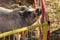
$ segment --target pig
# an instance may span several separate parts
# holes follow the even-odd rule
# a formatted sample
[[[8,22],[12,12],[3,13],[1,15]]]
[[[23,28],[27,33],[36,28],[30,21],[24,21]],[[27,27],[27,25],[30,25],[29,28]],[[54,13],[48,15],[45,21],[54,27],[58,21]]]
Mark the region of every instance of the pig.
[[[0,13],[8,13],[13,11],[13,10],[2,7],[0,7]]]
[[[1,33],[6,32],[20,28],[27,26],[29,26],[36,22],[40,15],[41,15],[42,11],[43,10],[38,9],[40,8],[36,9],[25,7],[20,7],[22,8],[17,8],[19,9],[15,10],[8,12],[7,10],[7,13],[6,13],[1,12],[3,13],[0,12],[0,31]]]

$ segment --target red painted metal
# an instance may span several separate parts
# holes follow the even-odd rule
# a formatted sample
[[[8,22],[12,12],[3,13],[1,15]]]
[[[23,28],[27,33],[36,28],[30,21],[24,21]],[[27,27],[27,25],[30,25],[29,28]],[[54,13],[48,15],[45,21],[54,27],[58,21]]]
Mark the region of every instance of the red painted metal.
[[[50,32],[51,31],[48,31],[47,38],[47,40],[49,40]]]
[[[44,14],[45,18],[48,24],[49,22],[50,24],[49,20],[48,13],[44,0],[40,0],[41,2],[42,7]],[[34,0],[35,4],[35,8],[38,8],[39,6],[37,1],[39,0]],[[50,30],[48,30],[47,36],[47,40],[49,40],[50,32]],[[40,35],[41,39],[39,40],[42,40],[42,37],[40,32]],[[41,28],[40,31],[41,33]],[[49,26],[49,28],[50,28],[50,27]]]
[[[48,13],[47,10],[44,0],[41,0],[42,7],[44,11],[44,14],[46,21],[49,21]]]
[[[42,28],[43,27],[39,28],[40,30],[40,39],[38,40],[43,40],[43,34],[42,30],[43,32]]]
[[[50,24],[49,19],[47,10],[44,0],[41,0],[42,7],[44,14],[45,18],[49,25],[49,22]],[[48,30],[47,36],[47,40],[49,40],[50,32],[50,30]],[[50,28],[50,27],[49,26],[49,28]]]

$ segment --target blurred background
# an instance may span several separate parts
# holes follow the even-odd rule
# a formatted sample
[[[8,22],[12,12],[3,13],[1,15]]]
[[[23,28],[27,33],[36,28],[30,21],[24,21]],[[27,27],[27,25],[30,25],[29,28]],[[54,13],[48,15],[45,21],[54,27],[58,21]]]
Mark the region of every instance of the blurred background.
[[[50,27],[51,25],[50,29],[51,35],[50,34],[51,39],[49,40],[57,40],[55,39],[60,40],[60,0],[45,0],[45,1],[49,15],[49,18],[51,22],[51,23]],[[9,9],[13,9],[18,8],[25,5],[27,6],[31,6],[34,7],[34,0],[0,0],[0,7],[4,7]]]

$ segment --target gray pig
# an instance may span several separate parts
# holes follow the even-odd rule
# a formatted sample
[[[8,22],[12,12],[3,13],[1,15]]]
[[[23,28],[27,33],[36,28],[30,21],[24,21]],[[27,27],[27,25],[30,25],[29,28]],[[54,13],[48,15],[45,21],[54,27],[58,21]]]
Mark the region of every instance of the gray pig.
[[[20,8],[19,8],[16,10],[9,12],[7,10],[7,14],[6,12],[4,13],[5,12],[0,12],[0,31],[1,33],[13,30],[27,26],[29,26],[33,24],[35,21],[36,23],[36,21],[41,14],[42,10],[39,11],[39,9],[35,9],[26,7],[22,7]]]

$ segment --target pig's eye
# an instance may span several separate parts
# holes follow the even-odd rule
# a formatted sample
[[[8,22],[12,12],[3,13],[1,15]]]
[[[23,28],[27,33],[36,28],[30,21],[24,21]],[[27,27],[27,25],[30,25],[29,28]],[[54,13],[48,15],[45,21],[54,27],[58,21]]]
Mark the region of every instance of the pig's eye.
[[[24,11],[23,14],[24,17],[28,17],[31,13],[30,11]]]
[[[33,12],[28,12],[26,13],[31,14]]]

